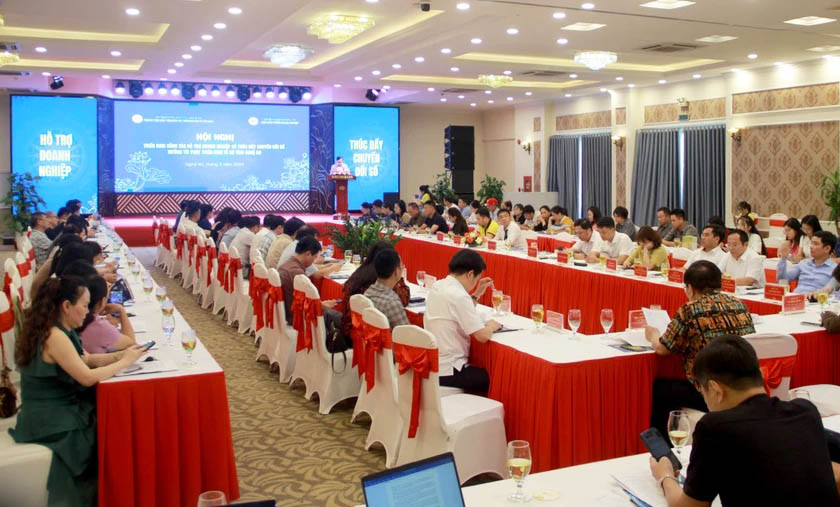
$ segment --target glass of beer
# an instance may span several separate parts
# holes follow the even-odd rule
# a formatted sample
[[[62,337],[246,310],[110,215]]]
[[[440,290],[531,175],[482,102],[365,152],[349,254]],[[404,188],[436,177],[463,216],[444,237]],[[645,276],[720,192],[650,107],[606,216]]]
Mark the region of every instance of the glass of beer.
[[[181,339],[181,344],[186,354],[187,359],[185,364],[189,368],[194,367],[196,363],[191,359],[192,353],[196,346],[196,334],[194,329],[187,329],[182,332]]]
[[[352,261],[353,255],[353,251],[351,250],[345,250],[344,253],[344,257],[345,263],[350,264]]]
[[[501,290],[494,289],[492,292],[492,304],[495,312],[494,313],[498,316],[502,315],[500,308],[504,300],[504,295]]]
[[[600,268],[605,271],[606,266],[606,262],[608,257],[606,253],[600,253],[599,260]]]
[[[535,322],[536,328],[536,332],[540,332],[543,324],[544,316],[545,315],[543,305],[539,304],[533,304],[531,310],[531,319]]]
[[[507,449],[507,465],[510,476],[516,482],[516,489],[514,493],[508,497],[508,500],[515,503],[524,503],[529,500],[523,489],[524,481],[530,471],[531,465],[531,455],[529,443],[523,440],[514,440],[509,443]]]
[[[682,462],[681,449],[687,444],[690,434],[690,422],[688,413],[680,410],[670,411],[668,422],[668,435],[674,447],[678,459]]]
[[[816,295],[817,301],[820,305],[820,310],[822,313],[825,309],[825,306],[828,301],[829,297],[827,293],[822,292],[818,292]]]

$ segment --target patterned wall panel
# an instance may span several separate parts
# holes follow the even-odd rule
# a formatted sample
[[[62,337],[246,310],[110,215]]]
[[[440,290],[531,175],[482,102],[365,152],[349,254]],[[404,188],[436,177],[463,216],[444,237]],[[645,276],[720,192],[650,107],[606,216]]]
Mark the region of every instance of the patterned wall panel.
[[[607,128],[611,127],[611,110],[560,116],[556,116],[556,129],[559,133],[561,131],[600,128]]]
[[[703,120],[725,118],[725,98],[720,98],[706,99],[689,101],[689,120]],[[645,106],[645,110],[644,119],[645,123],[656,123],[675,122],[679,120],[680,107],[678,103],[669,103]]]
[[[333,183],[328,180],[329,171],[334,161],[335,154],[334,149],[334,107],[329,104],[311,106],[310,111],[310,181],[309,202],[312,213],[331,214],[335,212],[335,188]]]
[[[534,117],[533,120],[533,132],[541,132],[541,122],[542,118],[540,117]]]
[[[615,194],[616,206],[627,206],[627,190],[626,185],[627,163],[627,157],[626,146],[624,143],[621,147],[615,146],[615,167],[616,175]]]
[[[778,212],[797,217],[813,213],[825,221],[829,216],[829,211],[820,198],[819,188],[824,175],[837,168],[840,145],[840,125],[837,121],[766,126],[741,129],[742,141],[738,143],[733,142],[733,168],[732,172],[733,194],[733,204],[745,200],[751,203],[754,211],[763,217]]]
[[[189,199],[212,204],[216,210],[226,207],[231,207],[249,213],[284,212],[310,212],[310,193],[306,191],[282,192],[263,191],[265,192],[235,192],[227,193],[223,192],[201,193],[124,193],[116,194],[116,209],[114,215],[172,214],[179,212],[179,204],[182,200]]]
[[[114,192],[115,175],[114,170],[114,148],[113,101],[106,99],[97,99],[97,119],[98,125],[97,130],[98,140],[98,210],[101,215],[110,216],[116,213],[116,196]]]
[[[533,192],[541,192],[541,169],[542,165],[541,156],[541,141],[537,140],[533,142],[532,150],[534,155],[533,178]]]
[[[733,94],[732,99],[732,110],[733,114],[796,109],[840,105],[840,86],[837,82],[822,84]]]
[[[626,107],[620,107],[615,109],[615,125],[626,125],[627,121],[627,112]]]

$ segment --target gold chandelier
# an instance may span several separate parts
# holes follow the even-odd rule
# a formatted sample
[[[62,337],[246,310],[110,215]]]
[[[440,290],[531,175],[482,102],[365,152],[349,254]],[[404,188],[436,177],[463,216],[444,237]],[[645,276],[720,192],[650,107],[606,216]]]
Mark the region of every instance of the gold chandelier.
[[[327,14],[317,17],[315,20],[308,28],[307,33],[328,41],[330,44],[341,44],[362,33],[374,27],[375,23],[373,19],[365,16],[361,16],[334,14]]]
[[[508,84],[514,80],[510,76],[502,75],[496,75],[490,74],[488,75],[479,75],[478,80],[480,84],[493,88],[499,88]]]
[[[0,66],[9,65],[17,63],[20,61],[19,55],[15,53],[11,53],[8,51],[0,52]]]

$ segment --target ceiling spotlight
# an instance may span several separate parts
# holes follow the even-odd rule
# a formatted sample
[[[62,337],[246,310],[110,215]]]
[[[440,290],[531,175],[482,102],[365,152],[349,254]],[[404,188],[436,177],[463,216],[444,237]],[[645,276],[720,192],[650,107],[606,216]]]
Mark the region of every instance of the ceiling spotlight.
[[[657,82],[660,84],[666,84],[667,82],[667,80],[663,79],[661,79]]]
[[[175,74],[176,72],[176,70],[171,68],[167,70],[167,73],[170,74]]]
[[[386,90],[384,91],[390,90],[391,86],[390,85],[386,85],[382,87],[382,90]]]
[[[366,2],[371,4],[375,4],[379,2],[379,0],[366,0]]]
[[[187,60],[192,59],[192,55],[188,53],[186,53],[181,55],[182,59]]]
[[[277,81],[274,83],[278,86],[282,86],[284,83],[281,81]]]
[[[443,54],[451,54],[452,50],[449,48],[443,48],[439,51]]]
[[[579,76],[577,74],[574,73],[569,75],[569,76],[571,79],[575,79]]]
[[[636,85],[632,83],[630,83],[629,85],[628,83],[628,88],[635,88]]]
[[[124,94],[126,90],[124,83],[121,81],[116,82],[115,91],[118,94]]]
[[[512,74],[513,73],[509,70],[505,70],[504,72],[503,70],[503,74],[508,76]]]
[[[220,89],[216,86],[213,86],[210,93],[212,97],[219,97],[221,93]]]
[[[103,74],[101,77],[104,79],[110,79],[111,76],[106,74]]]
[[[572,97],[572,94],[568,93],[567,94],[566,92],[565,97],[568,98]]]
[[[333,85],[336,88],[341,88],[342,86],[341,84],[337,83]]]
[[[168,92],[168,90],[165,85],[161,84],[160,84],[158,88],[158,94],[161,95],[166,95]]]
[[[179,67],[179,68],[184,66],[184,63],[182,62],[176,62],[173,64],[175,67]]]
[[[372,75],[377,76],[381,75],[381,72],[379,70],[375,70],[371,72]]]
[[[225,79],[223,82],[226,84],[230,84],[232,81],[229,79]]]
[[[42,76],[50,76],[51,74],[50,72],[46,72],[46,71],[41,73]]]
[[[287,99],[289,95],[287,90],[284,88],[278,92],[278,98],[283,100]]]
[[[475,103],[470,103],[470,107],[476,107],[477,104]]]
[[[355,75],[354,80],[358,82],[358,81],[362,81],[363,78],[360,76],[356,76]]]
[[[590,10],[595,8],[595,4],[587,2],[588,3],[583,3],[581,6],[582,9]]]
[[[260,87],[254,87],[254,88],[252,92],[253,97],[257,98],[261,98],[262,96],[262,92]]]
[[[225,92],[225,93],[228,98],[232,98],[235,96],[236,92],[232,86],[228,86]]]
[[[130,16],[136,16],[140,14],[140,13],[139,9],[135,8],[127,8],[126,10],[125,8],[125,13]]]
[[[206,88],[202,85],[200,85],[197,91],[198,95],[203,97],[206,96],[208,92],[207,92]]]
[[[515,99],[512,97],[507,97],[506,100],[508,101],[512,101]]]
[[[202,50],[202,47],[199,45],[191,45],[190,48],[193,51],[197,52]]]
[[[225,29],[227,26],[226,24],[221,22],[218,22],[213,25],[214,27],[215,28],[219,30]]]
[[[171,95],[175,96],[179,96],[181,94],[181,90],[179,89],[177,85],[173,84],[170,90]]]
[[[154,89],[150,83],[146,83],[143,89],[145,95],[150,95],[154,94]]]
[[[455,5],[458,10],[465,11],[470,9],[470,4],[466,2],[461,2]]]
[[[118,57],[122,55],[121,51],[116,50],[112,50],[110,53],[110,55],[114,57]]]
[[[564,45],[568,43],[568,39],[564,38],[558,38],[556,42],[558,43],[556,44]]]
[[[160,81],[168,81],[168,78],[164,77],[159,78]]]
[[[693,76],[691,76],[695,79],[698,79],[702,77],[701,74],[693,74]]]
[[[515,35],[519,34],[519,30],[516,28],[510,27],[512,28],[508,28],[506,32],[507,32],[508,35]]]
[[[752,53],[747,56],[749,60],[750,59],[753,60],[758,58],[758,55],[754,53]]]
[[[266,98],[271,99],[272,99],[275,97],[275,93],[273,88],[269,87],[267,88],[266,89],[265,94]]]
[[[564,19],[566,18],[566,14],[563,12],[561,12],[557,11],[559,12],[554,12],[552,16],[553,18],[558,20],[560,19]]]
[[[425,62],[425,58],[421,56],[417,56],[419,57],[415,57],[414,61],[417,63],[421,63]]]
[[[483,92],[487,95],[491,95],[492,93],[492,91],[490,90],[486,90]]]
[[[201,37],[201,39],[205,41],[209,41],[213,40],[213,36],[209,34],[203,34]]]
[[[312,93],[309,91],[307,91],[303,93],[303,99],[306,100],[311,100],[312,96]]]
[[[392,65],[392,68],[397,70],[402,68],[401,64],[396,63]]]
[[[487,100],[488,104],[494,104],[494,100],[488,100],[488,102]]]
[[[617,81],[623,81],[624,79],[623,77],[619,76],[614,79]]]
[[[460,68],[458,67],[452,67],[451,66],[450,71],[455,72],[459,72],[460,70]]]
[[[470,42],[473,44],[477,45],[482,43],[482,39],[480,38],[472,38]]]
[[[463,99],[466,97],[463,95],[458,95],[458,99]]]
[[[602,92],[602,93],[607,91],[607,89],[605,88],[600,88],[600,92]]]
[[[228,9],[228,13],[232,15],[239,15],[243,12],[241,8],[237,7],[231,7]]]
[[[447,102],[447,99],[442,97],[440,100],[442,102]]]
[[[531,96],[533,95],[532,92],[528,91],[529,92],[525,92],[526,97],[527,96]]]
[[[48,51],[47,50],[46,48],[41,46],[38,46],[34,48],[36,52],[40,53],[44,53]]]
[[[432,87],[428,87],[427,90],[429,92],[434,92],[435,90],[436,89]]]

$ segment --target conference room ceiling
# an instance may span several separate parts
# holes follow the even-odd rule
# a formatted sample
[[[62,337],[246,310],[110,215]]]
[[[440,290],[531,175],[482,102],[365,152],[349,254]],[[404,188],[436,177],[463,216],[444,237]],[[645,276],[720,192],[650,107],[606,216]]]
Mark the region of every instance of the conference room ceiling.
[[[0,4],[5,26],[0,26],[0,42],[20,42],[20,62],[0,70],[32,72],[28,77],[0,76],[0,87],[48,90],[43,72],[59,73],[68,81],[75,77],[107,80],[107,89],[114,79],[158,80],[260,84],[312,85],[316,101],[363,101],[366,88],[392,87],[379,102],[447,103],[468,107],[471,102],[486,107],[489,99],[497,105],[600,92],[601,88],[615,89],[692,79],[696,75],[709,78],[736,68],[747,69],[809,60],[840,53],[840,21],[804,26],[785,22],[807,16],[840,20],[840,0],[692,0],[659,0],[656,4],[667,8],[686,3],[684,7],[666,9],[641,6],[650,0],[593,0],[594,8],[586,9],[580,1],[548,0],[431,0],[429,12],[422,12],[417,2],[406,0],[302,0],[126,0],[114,3],[95,0],[54,1],[8,0]],[[338,45],[307,34],[307,29],[317,16],[331,13],[368,17],[376,26]],[[262,55],[274,44],[301,44],[313,53],[292,68],[279,68]],[[615,51],[619,60],[602,71],[593,71],[573,61],[576,51]],[[477,78],[481,74],[503,75],[507,70],[514,81],[487,94]],[[690,47],[676,51],[644,49],[659,45],[673,50],[675,44]],[[722,43],[701,40],[709,36],[735,37]],[[127,15],[127,8],[136,8],[140,14]],[[228,13],[233,6],[242,10],[240,14]],[[455,7],[468,2],[466,11]]]

